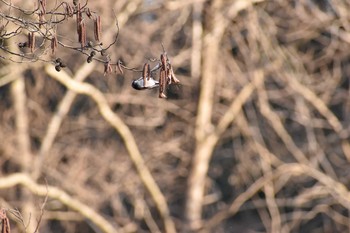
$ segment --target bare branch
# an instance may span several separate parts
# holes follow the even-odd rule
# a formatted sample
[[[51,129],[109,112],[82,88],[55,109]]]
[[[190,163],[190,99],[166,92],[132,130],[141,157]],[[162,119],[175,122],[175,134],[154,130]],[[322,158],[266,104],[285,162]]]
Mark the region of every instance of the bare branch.
[[[131,159],[143,183],[149,192],[159,211],[163,219],[166,231],[166,232],[171,233],[176,232],[175,226],[170,214],[166,200],[146,165],[141,155],[136,142],[132,134],[129,129],[124,123],[110,108],[103,94],[90,84],[78,82],[72,79],[65,72],[58,73],[54,71],[52,67],[48,66],[46,68],[46,72],[58,81],[72,90],[78,93],[87,95],[95,101],[99,109],[100,113],[109,124],[120,134],[129,153]]]
[[[20,173],[16,173],[6,177],[0,178],[0,189],[6,189],[11,188],[17,185],[22,185],[36,195],[52,198],[58,200],[72,209],[80,213],[80,214],[88,219],[98,227],[102,231],[108,233],[114,233],[119,231],[99,214],[94,211],[93,209],[67,194],[67,193],[55,187],[44,185],[40,185],[34,182],[27,174]]]

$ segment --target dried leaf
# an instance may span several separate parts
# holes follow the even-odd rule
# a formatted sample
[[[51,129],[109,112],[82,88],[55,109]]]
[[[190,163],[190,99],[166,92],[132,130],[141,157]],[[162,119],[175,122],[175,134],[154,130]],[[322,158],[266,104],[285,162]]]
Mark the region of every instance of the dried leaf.
[[[172,64],[168,64],[169,68],[170,83],[176,83],[174,84],[180,83],[180,80],[176,78],[175,74],[171,65]]]
[[[104,76],[112,72],[112,70],[113,70],[111,65],[109,61],[105,63],[104,70]]]
[[[122,65],[121,67],[122,63],[120,60],[118,60],[117,65],[117,67],[120,73],[123,74],[124,74],[123,70],[122,69]]]

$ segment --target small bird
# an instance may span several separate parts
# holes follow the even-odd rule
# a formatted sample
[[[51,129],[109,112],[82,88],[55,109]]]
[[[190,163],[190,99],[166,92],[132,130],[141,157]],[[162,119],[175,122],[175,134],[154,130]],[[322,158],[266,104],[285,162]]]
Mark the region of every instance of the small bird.
[[[153,89],[154,88],[159,87],[159,82],[154,79],[151,77],[149,77],[145,79],[144,77],[140,77],[140,78],[133,81],[132,83],[132,87],[137,90]]]

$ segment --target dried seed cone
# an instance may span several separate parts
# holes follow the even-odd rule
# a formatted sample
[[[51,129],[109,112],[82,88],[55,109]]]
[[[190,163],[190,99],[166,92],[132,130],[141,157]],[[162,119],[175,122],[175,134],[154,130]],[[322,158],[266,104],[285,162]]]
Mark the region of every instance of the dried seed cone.
[[[60,65],[56,65],[55,68],[56,71],[59,72],[61,71],[61,66]]]
[[[159,96],[159,98],[167,98],[167,97],[164,93],[160,93]]]

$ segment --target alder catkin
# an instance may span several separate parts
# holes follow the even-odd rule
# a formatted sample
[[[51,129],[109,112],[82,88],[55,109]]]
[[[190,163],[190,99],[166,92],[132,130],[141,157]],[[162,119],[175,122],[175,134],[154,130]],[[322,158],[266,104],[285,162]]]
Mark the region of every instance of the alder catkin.
[[[65,6],[67,6],[65,8],[66,14],[68,17],[72,17],[74,13],[74,12],[71,6],[70,6],[67,2]]]
[[[76,17],[77,31],[80,44],[81,43],[80,38],[81,40],[81,26],[82,16],[80,2],[77,7]]]
[[[81,47],[85,47],[86,43],[86,30],[85,23],[83,20],[81,23],[80,35],[79,42],[81,43]]]
[[[99,42],[100,42],[101,34],[101,20],[100,16],[96,16],[95,20],[94,21],[94,32],[95,40]]]
[[[55,54],[55,52],[58,46],[57,38],[56,33],[53,38],[51,40],[51,48],[52,54]]]
[[[166,72],[165,70],[161,70],[160,72],[159,85],[159,98],[166,98],[166,96],[164,92],[166,88]]]
[[[2,224],[1,232],[4,233],[11,233],[9,220],[7,216],[6,215],[5,210],[3,214],[2,213],[3,217],[2,215],[3,218],[1,222],[2,222],[1,226]]]
[[[39,13],[39,28],[43,27],[41,26],[44,25],[44,20],[45,22],[44,17],[44,12],[41,10]]]
[[[150,64],[147,63],[147,80],[150,80],[151,76],[151,71]]]
[[[28,46],[30,49],[32,53],[35,49],[35,36],[34,32],[29,32],[28,35]]]
[[[27,44],[28,48],[31,48],[31,43],[32,45],[31,40],[31,34],[32,33],[28,32],[27,37],[28,43]]]

